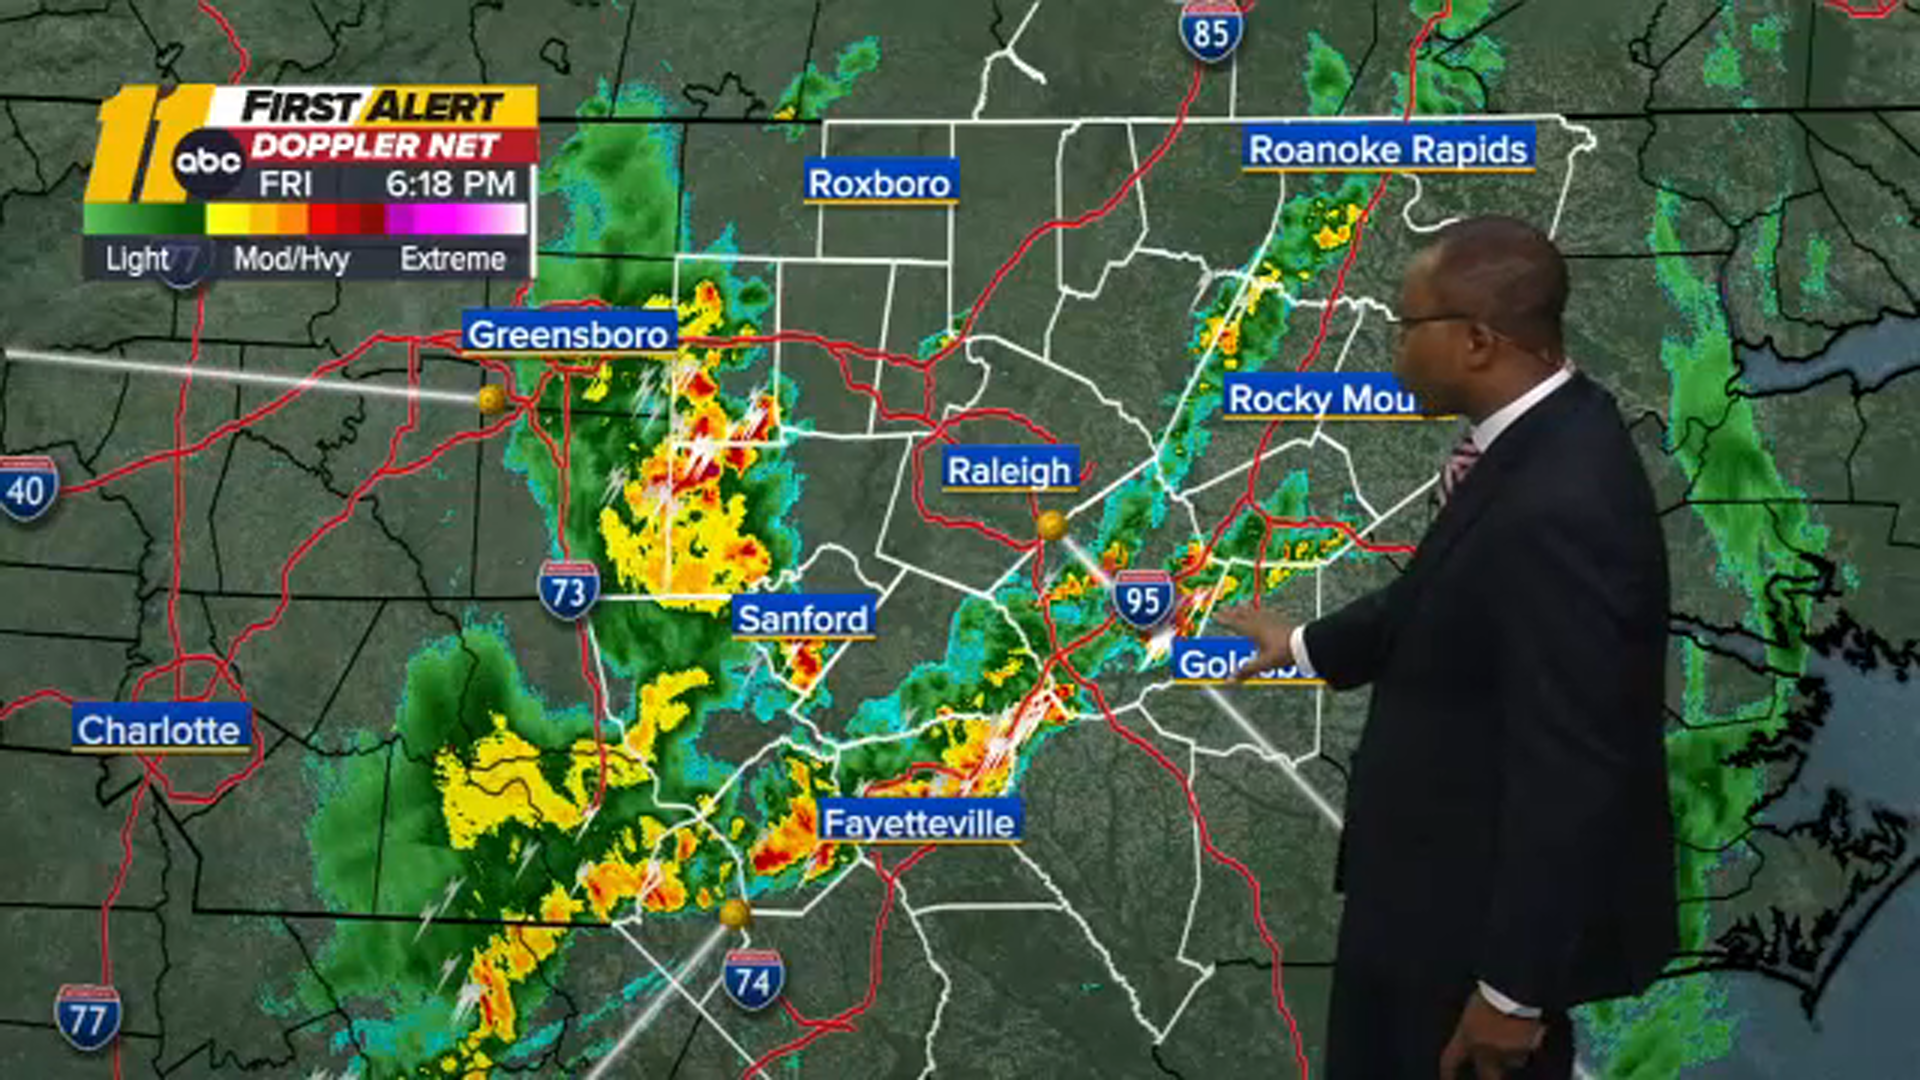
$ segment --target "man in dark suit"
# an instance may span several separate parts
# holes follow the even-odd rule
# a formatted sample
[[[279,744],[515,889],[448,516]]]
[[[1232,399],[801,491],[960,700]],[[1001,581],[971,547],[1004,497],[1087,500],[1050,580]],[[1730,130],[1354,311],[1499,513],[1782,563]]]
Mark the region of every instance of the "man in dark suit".
[[[1298,627],[1268,607],[1221,611],[1218,621],[1256,640],[1258,655],[1241,676],[1291,663],[1336,689],[1371,685],[1369,717],[1353,758],[1335,886],[1345,894],[1326,1053],[1328,1080],[1568,1078],[1574,1061],[1569,1006],[1644,991],[1676,946],[1675,885],[1662,712],[1669,584],[1663,540],[1650,485],[1611,395],[1567,363],[1561,338],[1568,272],[1550,239],[1519,220],[1486,216],[1444,227],[1406,272],[1398,314],[1394,372],[1429,414],[1463,414],[1472,424],[1437,480],[1443,503],[1403,575],[1335,612]]]

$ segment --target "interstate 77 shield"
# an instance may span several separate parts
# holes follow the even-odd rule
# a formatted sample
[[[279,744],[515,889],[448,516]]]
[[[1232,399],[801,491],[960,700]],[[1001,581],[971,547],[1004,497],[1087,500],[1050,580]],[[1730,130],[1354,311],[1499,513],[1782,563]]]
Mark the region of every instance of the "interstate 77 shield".
[[[1134,629],[1144,631],[1152,629],[1164,620],[1173,609],[1174,585],[1169,571],[1161,570],[1124,570],[1114,576],[1111,595],[1116,615]]]
[[[88,984],[68,984],[60,986],[56,996],[55,1011],[56,1026],[64,1038],[78,1050],[89,1052],[96,1051],[108,1045],[119,1032],[122,1012],[120,996],[114,987]]]
[[[723,969],[725,992],[738,1006],[749,1011],[760,1011],[777,999],[784,986],[785,972],[783,959],[778,951],[769,949],[735,949],[726,953]]]

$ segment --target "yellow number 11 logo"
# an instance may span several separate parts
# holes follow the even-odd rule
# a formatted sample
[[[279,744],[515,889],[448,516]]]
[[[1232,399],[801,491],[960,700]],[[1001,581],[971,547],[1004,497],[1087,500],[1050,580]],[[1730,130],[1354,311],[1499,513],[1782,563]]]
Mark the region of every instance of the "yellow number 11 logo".
[[[85,204],[135,202],[135,180],[142,180],[137,201],[148,203],[184,203],[188,196],[173,174],[172,157],[179,140],[205,123],[216,88],[210,84],[183,84],[162,100],[155,85],[128,85],[101,103],[98,113],[100,128],[93,165],[84,197]]]

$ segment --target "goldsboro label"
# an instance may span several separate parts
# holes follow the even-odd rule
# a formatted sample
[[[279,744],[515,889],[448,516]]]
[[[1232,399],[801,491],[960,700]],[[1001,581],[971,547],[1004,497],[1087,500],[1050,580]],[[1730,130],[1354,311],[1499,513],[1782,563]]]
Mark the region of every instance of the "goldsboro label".
[[[1382,372],[1275,372],[1228,372],[1223,381],[1223,419],[1258,420],[1287,419],[1378,420],[1414,420],[1446,418],[1422,412],[1414,395],[1403,388],[1391,374]]]
[[[1077,491],[1080,472],[1079,446],[1060,444],[992,445],[980,443],[942,446],[941,480],[943,488],[950,491],[992,492]]]
[[[1243,130],[1243,172],[1470,172],[1503,173],[1534,172],[1537,158],[1537,126],[1529,123],[1379,121],[1327,122],[1287,121],[1247,125]]]
[[[869,640],[875,639],[877,593],[751,593],[733,595],[731,603],[732,631],[735,639],[748,640],[816,639]]]
[[[805,159],[803,173],[803,201],[809,204],[834,205],[952,205],[958,202],[960,186],[959,161],[954,157],[828,157],[812,156]]]
[[[1196,638],[1176,637],[1172,643],[1172,666],[1176,684],[1202,685],[1231,682],[1239,670],[1257,655],[1256,645],[1247,638],[1218,636]],[[1322,681],[1301,676],[1295,666],[1289,665],[1259,672],[1248,681],[1300,685],[1315,685]]]
[[[817,837],[821,841],[916,844],[995,843],[1018,843],[1024,838],[1024,802],[1017,797],[823,797],[818,800],[819,822]]]

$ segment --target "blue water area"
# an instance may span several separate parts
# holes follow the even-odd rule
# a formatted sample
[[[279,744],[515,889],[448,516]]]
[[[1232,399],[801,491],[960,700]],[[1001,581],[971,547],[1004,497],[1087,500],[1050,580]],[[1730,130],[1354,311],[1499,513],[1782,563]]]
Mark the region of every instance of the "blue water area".
[[[1686,1076],[1730,1080],[1799,1080],[1810,1077],[1887,1077],[1915,1075],[1920,1053],[1920,1026],[1913,1023],[1913,1002],[1920,994],[1920,875],[1905,877],[1845,955],[1808,1021],[1796,987],[1754,974],[1734,973],[1720,977],[1728,1013],[1738,1018],[1733,1049],[1724,1059],[1690,1070]],[[1830,712],[1807,745],[1807,757],[1790,786],[1760,814],[1760,821],[1781,829],[1818,819],[1829,789],[1844,791],[1850,801],[1851,827],[1857,832],[1870,827],[1869,811],[1879,807],[1920,819],[1920,678],[1901,682],[1884,658],[1870,670],[1856,670],[1835,647],[1830,654],[1808,653],[1807,674],[1822,679],[1833,698]],[[1859,900],[1842,925],[1852,925],[1880,893],[1876,890]],[[1726,637],[1719,645],[1738,649],[1747,642]]]
[[[1916,977],[1914,960],[1920,953],[1920,883],[1912,878],[1891,898],[1850,951],[1817,1006],[1813,1023],[1800,1011],[1797,988],[1752,974],[1729,975],[1722,981],[1730,1011],[1741,1017],[1731,1053],[1723,1060],[1688,1071],[1689,1080],[1804,1080],[1817,1077],[1913,1077],[1920,1057],[1920,1024],[1913,1023]]]
[[[1827,350],[1812,358],[1803,360],[1782,358],[1769,343],[1757,348],[1740,347],[1737,358],[1742,386],[1751,393],[1789,392],[1804,389],[1840,373],[1850,376],[1860,391],[1876,390],[1896,376],[1920,368],[1920,318],[1886,315],[1880,321],[1845,331],[1835,338]]]

